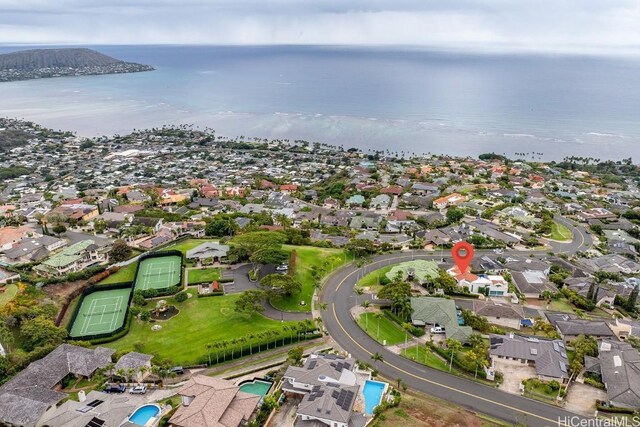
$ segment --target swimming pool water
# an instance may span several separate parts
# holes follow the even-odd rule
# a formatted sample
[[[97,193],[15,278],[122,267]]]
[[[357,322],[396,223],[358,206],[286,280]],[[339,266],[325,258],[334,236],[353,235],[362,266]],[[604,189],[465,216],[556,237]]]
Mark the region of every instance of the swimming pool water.
[[[129,419],[129,421],[133,423],[144,427],[151,418],[156,416],[159,412],[159,408],[154,405],[145,405],[140,407],[133,413]]]
[[[363,392],[365,404],[365,413],[369,415],[373,415],[373,409],[380,404],[382,397],[386,384],[381,382],[366,380],[363,388]]]
[[[247,383],[240,385],[240,391],[261,396],[265,396],[269,391],[273,383],[257,380],[252,381],[254,382]]]

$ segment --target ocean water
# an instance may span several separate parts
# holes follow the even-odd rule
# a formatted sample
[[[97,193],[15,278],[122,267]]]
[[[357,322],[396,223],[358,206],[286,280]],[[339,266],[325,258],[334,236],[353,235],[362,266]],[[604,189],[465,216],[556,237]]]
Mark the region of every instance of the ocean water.
[[[440,153],[471,156],[490,151],[511,155],[528,152],[527,158],[560,159],[568,155],[589,156],[602,159],[640,158],[640,58],[507,54],[471,54],[402,48],[358,48],[319,46],[235,47],[193,46],[102,46],[93,48],[120,59],[154,65],[157,71],[125,75],[87,76],[0,83],[0,115],[28,119],[53,128],[73,130],[82,135],[122,134],[132,130],[171,124],[190,124],[212,128],[220,135],[299,139],[402,153]],[[0,47],[0,54],[19,49],[15,47]]]

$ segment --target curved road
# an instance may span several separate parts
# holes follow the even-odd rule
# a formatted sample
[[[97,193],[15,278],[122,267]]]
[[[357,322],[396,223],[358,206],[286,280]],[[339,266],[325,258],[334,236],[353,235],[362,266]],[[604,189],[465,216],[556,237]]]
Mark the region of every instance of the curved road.
[[[441,255],[419,251],[377,256],[362,269],[349,265],[333,273],[324,286],[320,298],[329,308],[322,313],[323,324],[333,339],[354,358],[367,362],[371,362],[371,355],[377,352],[383,355],[385,361],[377,365],[379,373],[388,378],[402,378],[410,388],[432,395],[510,423],[520,422],[532,427],[555,426],[566,425],[562,422],[574,416],[577,423],[582,417],[551,405],[498,390],[494,388],[423,366],[390,351],[370,337],[360,328],[350,314],[350,309],[355,303],[354,285],[360,277],[385,265],[415,259],[439,260]],[[562,223],[573,231],[574,241],[565,243],[551,242],[554,253],[565,253],[570,254],[587,248],[591,243],[590,237],[581,226],[575,227],[566,220],[562,219]],[[545,251],[531,252],[505,251],[505,255],[518,256],[533,254],[544,255]],[[477,256],[488,253],[484,251],[477,251]]]

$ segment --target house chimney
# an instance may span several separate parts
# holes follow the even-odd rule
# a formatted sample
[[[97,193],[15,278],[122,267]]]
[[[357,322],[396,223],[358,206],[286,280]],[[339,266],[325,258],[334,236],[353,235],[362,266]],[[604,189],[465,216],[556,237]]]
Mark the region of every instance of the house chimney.
[[[78,393],[78,399],[81,403],[85,401],[86,401],[86,395],[84,390],[80,390]]]

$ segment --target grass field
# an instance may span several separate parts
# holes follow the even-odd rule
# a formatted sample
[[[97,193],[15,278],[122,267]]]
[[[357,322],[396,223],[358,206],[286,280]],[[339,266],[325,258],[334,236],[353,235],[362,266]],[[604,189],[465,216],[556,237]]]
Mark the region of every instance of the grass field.
[[[112,274],[108,277],[102,281],[97,284],[102,285],[117,283],[126,282],[133,282],[135,278],[135,273],[138,262],[134,262],[130,264],[119,269],[116,273]]]
[[[163,257],[146,258],[141,261],[135,281],[135,286],[136,290],[158,289],[165,289],[180,284],[181,262],[181,258],[174,255]]]
[[[188,284],[195,284],[205,282],[211,282],[215,280],[219,280],[221,276],[220,269],[216,268],[207,268],[205,269],[188,269]]]
[[[419,363],[442,371],[448,372],[449,368],[448,364],[424,345],[409,347],[401,352],[401,356],[414,360]]]
[[[176,364],[188,365],[196,363],[199,359],[207,355],[207,344],[247,337],[268,331],[282,331],[284,326],[290,325],[290,322],[282,322],[266,318],[259,314],[248,315],[236,312],[234,303],[240,294],[217,297],[197,298],[195,290],[188,290],[192,297],[181,303],[177,303],[174,298],[167,298],[168,303],[175,306],[181,311],[178,315],[168,320],[155,323],[163,327],[158,331],[151,331],[152,324],[135,319],[126,337],[103,345],[121,351],[132,351],[136,348],[141,352],[155,355],[161,359],[167,359]]]
[[[15,284],[10,284],[6,285],[4,293],[0,293],[0,307],[2,307],[14,298],[18,292],[19,287]]]
[[[183,252],[185,255],[187,251],[199,246],[204,243],[209,242],[218,242],[220,239],[186,239],[176,244],[168,246],[163,248],[163,250],[177,250]]]
[[[405,331],[384,316],[376,317],[375,313],[370,312],[361,314],[358,319],[358,325],[369,335],[380,343],[384,344],[386,339],[386,345],[392,345],[402,343],[405,341]]]
[[[314,290],[314,286],[313,268],[321,269],[326,266],[325,275],[330,273],[331,270],[337,268],[345,263],[345,253],[343,250],[326,248],[319,248],[307,246],[290,246],[286,245],[282,248],[288,252],[296,250],[298,256],[297,265],[295,276],[302,284],[302,289],[300,293],[287,297],[272,298],[271,302],[274,307],[286,311],[311,311],[311,301]],[[300,301],[305,301],[305,306],[300,305]]]
[[[368,287],[370,292],[377,293],[381,290],[383,286],[379,284],[379,280],[387,274],[393,267],[393,265],[389,265],[374,271],[366,275],[361,279],[357,283],[357,287]]]
[[[572,234],[570,230],[565,226],[557,222],[553,222],[552,228],[551,239],[561,241],[567,241],[572,239]]]
[[[131,289],[112,289],[114,290],[97,291],[85,296],[70,333],[73,338],[112,332],[122,326],[126,316],[127,305]]]

